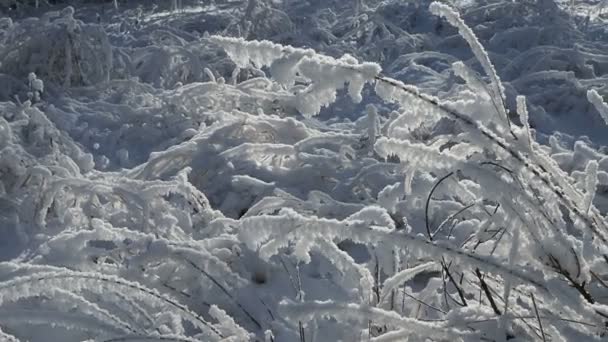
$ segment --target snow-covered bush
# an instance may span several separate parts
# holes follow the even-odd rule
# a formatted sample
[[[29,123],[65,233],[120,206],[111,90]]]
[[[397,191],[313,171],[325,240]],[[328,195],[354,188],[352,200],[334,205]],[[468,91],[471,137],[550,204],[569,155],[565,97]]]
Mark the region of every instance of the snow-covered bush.
[[[108,80],[112,66],[112,53],[108,39],[102,27],[92,24],[85,24],[73,17],[74,11],[73,7],[68,7],[60,12],[49,12],[40,18],[30,18],[2,27],[2,45],[0,49],[0,58],[2,62],[0,72],[21,78],[26,77],[30,72],[34,72],[41,78],[54,83],[67,86],[76,85],[91,85]]]
[[[594,317],[601,322],[605,314],[594,308],[596,300],[586,285],[591,281],[591,265],[603,262],[601,255],[607,241],[605,220],[591,204],[593,195],[580,204],[585,194],[594,194],[596,186],[597,163],[591,161],[586,171],[588,179],[582,189],[577,189],[546,152],[532,141],[525,101],[518,98],[518,109],[524,128],[511,127],[501,83],[486,53],[472,32],[452,9],[445,5],[433,3],[430,11],[446,18],[458,28],[492,81],[487,86],[462,64],[456,64],[456,71],[476,93],[469,101],[466,94],[456,102],[443,103],[439,100],[422,94],[414,87],[351,66],[349,76],[359,73],[366,81],[376,77],[376,92],[386,101],[395,101],[421,119],[423,124],[431,125],[445,115],[458,125],[458,136],[436,136],[431,144],[384,137],[374,145],[380,157],[398,156],[406,170],[405,198],[416,195],[412,187],[417,175],[424,170],[436,175],[444,173],[446,177],[438,177],[424,205],[414,202],[406,205],[407,210],[396,214],[408,216],[423,209],[425,218],[426,237],[411,235],[417,229],[405,225],[406,233],[390,232],[395,229],[393,220],[375,223],[363,221],[358,229],[357,219],[347,220],[341,230],[339,222],[325,221],[317,222],[315,217],[298,217],[296,213],[280,212],[276,218],[268,217],[251,218],[238,224],[242,240],[266,260],[292,244],[299,262],[310,263],[312,251],[321,239],[339,244],[347,240],[368,246],[368,253],[377,253],[378,246],[383,246],[387,267],[377,266],[392,281],[391,274],[400,267],[393,262],[397,248],[411,248],[408,255],[400,256],[415,263],[426,256],[438,260],[443,255],[460,260],[458,265],[437,260],[461,300],[453,300],[465,308],[478,289],[484,292],[488,307],[480,306],[469,313],[478,317],[497,315],[496,322],[478,330],[482,335],[503,339],[515,333],[537,335],[532,326],[502,319],[509,309],[518,314],[539,311],[533,297],[519,297],[509,305],[511,291],[522,288],[533,289],[541,303],[541,312],[567,312],[579,319]],[[291,60],[289,66],[313,59],[316,64],[333,64],[304,51],[269,44],[220,39],[237,64],[268,65],[275,80],[287,86],[292,82],[283,70],[274,66],[275,60]],[[468,211],[475,218],[456,221],[450,216],[435,229],[429,218],[429,205],[438,187],[449,177],[454,184],[442,191],[441,212],[453,210],[460,215]],[[307,320],[327,315],[326,310],[341,318],[349,310],[334,302],[326,308],[321,303],[306,308]],[[367,280],[357,293],[359,304],[371,305],[382,304],[382,297],[372,297],[373,277],[365,272]],[[330,85],[337,78],[326,72],[327,78],[315,79],[307,89],[326,88],[331,94],[338,85]],[[426,306],[442,307],[441,282],[426,288],[438,297],[427,297]],[[545,322],[545,329],[550,329],[553,336],[570,336],[572,328]],[[339,258],[330,243],[318,251],[334,262]],[[440,325],[435,325],[432,333],[420,327],[414,330],[425,336],[441,335]],[[477,277],[474,282],[462,283],[468,268]],[[579,300],[573,302],[562,297],[569,291],[578,292]],[[370,231],[364,228],[370,224],[387,227],[388,231]],[[494,117],[471,117],[467,113],[483,113],[494,112]],[[505,287],[503,296],[491,292],[493,285]],[[387,329],[380,309],[375,317],[383,323],[377,329]],[[358,268],[349,255],[337,249],[348,260],[354,271]],[[363,331],[371,319],[365,316],[361,321]],[[460,282],[455,282],[452,272],[459,274]],[[363,308],[352,306],[350,310],[365,312]],[[479,269],[485,269],[495,276],[484,275]],[[405,336],[397,330],[387,335]],[[498,308],[497,300],[502,301],[504,308]],[[449,244],[433,242],[448,239]],[[544,271],[542,279],[534,275]],[[339,268],[341,275],[350,272]],[[572,222],[564,221],[563,214]],[[407,335],[415,334],[408,328]],[[315,99],[326,98],[318,94]]]

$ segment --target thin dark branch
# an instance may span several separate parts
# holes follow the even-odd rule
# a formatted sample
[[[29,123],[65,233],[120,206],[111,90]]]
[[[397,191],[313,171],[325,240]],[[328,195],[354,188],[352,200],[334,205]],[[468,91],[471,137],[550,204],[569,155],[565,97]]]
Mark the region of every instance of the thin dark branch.
[[[443,289],[444,299],[447,309],[450,310],[450,306],[448,300],[447,286],[446,281],[446,276],[445,271],[442,267],[441,271],[442,273],[442,277]],[[403,308],[402,309],[403,311]]]
[[[270,308],[261,297],[258,296],[259,301],[263,304],[272,320],[274,321],[275,319],[275,317],[271,309]]]
[[[461,300],[461,303],[458,303],[462,306],[466,306],[468,305],[464,295],[464,293],[460,286],[458,284],[453,277],[448,267],[445,262],[445,260],[444,259],[441,263],[441,264],[445,271],[451,283],[453,284],[457,291]]]
[[[574,280],[567,270],[562,267],[557,258],[550,254],[549,253],[549,258],[552,264],[552,266],[556,272],[562,275],[570,282],[571,286],[575,288],[583,297],[588,303],[593,304],[596,302],[589,292],[585,289],[584,284],[580,284]],[[596,310],[597,314],[604,315],[602,314]]]
[[[437,234],[443,229],[446,224],[454,219],[459,215],[469,209],[476,205],[476,203],[475,202],[465,206],[459,210],[455,213],[451,215],[441,223],[437,229],[432,233],[432,237],[431,240],[434,239]]]
[[[608,284],[599,277],[594,271],[590,271],[591,274],[603,287],[608,288]]]
[[[425,209],[425,221],[427,234],[429,238],[432,242],[433,236],[431,233],[431,231],[429,219],[429,210],[431,198],[433,194],[440,184],[448,178],[454,174],[454,172],[452,171],[438,180],[434,185],[429,194],[426,200]]]
[[[406,296],[407,296],[417,302],[427,307],[442,313],[445,314],[447,313],[445,311],[441,309],[431,305],[421,300],[406,292],[405,289],[402,289],[403,294]]]
[[[530,293],[533,305],[538,322],[540,331],[542,336],[543,342],[546,342],[546,338],[542,324],[540,315],[539,314],[535,298],[533,293]]]
[[[496,315],[502,315],[501,311],[500,311],[495,302],[492,294],[479,269],[480,268],[475,268],[475,273],[478,278],[480,282],[481,287],[489,301],[492,308]]]
[[[524,189],[524,185],[512,170],[496,162],[492,161],[486,161],[479,164],[482,165],[489,165],[494,166],[508,173],[514,181],[516,181],[521,188]]]
[[[190,260],[182,256],[180,256],[194,268],[203,274],[215,284],[227,297],[231,299],[252,322],[260,329],[262,329],[261,324],[255,319],[251,313],[242,306],[226,288],[207,272],[203,269]]]
[[[298,322],[299,328],[299,330],[300,342],[306,342],[305,335],[305,333],[303,325],[301,321]]]
[[[279,255],[279,258],[284,269],[288,275],[290,282],[295,292],[295,295],[298,296],[300,292],[296,283],[292,276],[292,275],[283,259],[281,255]]]

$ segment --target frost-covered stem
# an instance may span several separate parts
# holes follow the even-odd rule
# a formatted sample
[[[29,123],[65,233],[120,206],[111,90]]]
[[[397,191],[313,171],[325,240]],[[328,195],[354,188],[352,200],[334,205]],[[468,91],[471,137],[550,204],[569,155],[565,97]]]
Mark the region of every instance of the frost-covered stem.
[[[239,234],[251,240],[247,243],[252,247],[268,238],[274,238],[272,243],[263,245],[265,259],[274,254],[272,250],[279,245],[288,243],[292,236],[290,232],[295,225],[306,224],[306,239],[314,239],[319,233],[326,239],[338,236],[345,239],[350,237],[354,242],[377,243],[382,243],[389,247],[408,247],[429,254],[437,256],[448,256],[463,263],[471,264],[505,276],[510,275],[534,286],[546,293],[550,293],[544,281],[539,278],[526,267],[518,268],[511,268],[500,260],[491,256],[483,256],[467,250],[454,246],[449,243],[430,241],[425,237],[406,233],[401,230],[397,231],[382,229],[370,229],[370,225],[359,221],[343,221],[305,217],[289,209],[285,209],[281,211],[287,215],[275,216],[266,215],[255,217],[250,217],[243,221]],[[300,250],[300,258],[305,261],[308,255],[305,250]],[[255,238],[251,233],[255,226]]]
[[[593,304],[595,303],[595,300],[585,287],[585,282],[581,283],[578,283],[569,272],[560,264],[559,259],[549,253],[549,260],[551,261],[551,265],[555,270],[558,273],[564,276],[570,283],[570,285],[576,289],[588,303]],[[597,313],[603,316],[605,315],[596,310]],[[571,253],[575,253],[573,249]],[[579,259],[575,254],[575,258]]]
[[[401,292],[403,295],[408,297],[420,304],[426,307],[441,313],[445,315],[447,312],[428,303],[423,301],[409,293],[403,288]],[[403,308],[402,306],[402,310],[403,312]]]
[[[304,297],[303,295],[301,277],[299,263],[296,265],[297,285],[299,290],[296,298],[297,298],[299,302],[303,303],[304,301]],[[299,334],[301,342],[306,342],[306,337],[304,328],[302,320],[298,320]]]
[[[139,341],[143,342],[148,341],[162,341],[185,342],[198,342],[201,340],[192,339],[184,337],[178,337],[159,335],[152,335],[148,336],[138,335],[131,336],[125,336],[112,338],[100,341],[103,342],[129,342],[133,341],[134,342]]]
[[[210,80],[211,82],[216,83],[217,83],[216,77],[210,69],[205,67],[203,70],[204,72]]]
[[[451,172],[441,178],[436,182],[431,190],[428,195],[425,204],[425,222],[426,230],[428,238],[432,241],[433,239],[433,235],[431,232],[430,221],[429,216],[430,204],[432,196],[434,192],[439,186],[440,184],[454,174],[454,172]]]
[[[604,121],[608,126],[608,105],[607,103],[603,101],[603,99],[595,89],[592,89],[587,92],[587,97],[588,101],[592,103],[592,104],[596,109],[599,113]]]
[[[300,319],[298,322],[299,333],[300,341],[302,342],[306,342],[305,333],[305,332],[302,321]]]
[[[605,230],[605,220],[593,211],[591,212],[593,219],[584,214],[576,205],[576,201],[570,198],[560,186],[555,184],[547,175],[552,175],[544,166],[537,164],[527,158],[518,151],[510,147],[507,142],[479,123],[456,111],[440,103],[438,99],[421,93],[416,89],[406,85],[399,81],[383,76],[375,76],[376,80],[394,87],[414,96],[439,109],[451,117],[464,124],[472,130],[481,133],[481,136],[487,139],[514,158],[536,177],[554,193],[562,204],[569,209],[576,216],[581,219],[604,244],[608,244],[608,238],[604,235],[603,230]],[[560,178],[560,175],[555,176]]]
[[[302,289],[302,285],[300,268],[299,263],[296,266],[297,283],[298,285],[299,292],[297,297],[299,301],[303,302],[304,300],[304,293]]]
[[[511,242],[511,247],[509,253],[509,267],[515,267],[517,255],[519,244],[519,240],[520,232],[517,225],[513,233],[513,238]],[[512,281],[511,277],[507,277],[504,282],[504,300],[505,304],[504,311],[505,315],[507,314],[509,306],[509,299],[512,285]]]
[[[204,275],[209,279],[240,309],[259,329],[263,329],[261,325],[253,316],[249,311],[244,308],[241,304],[227,289],[212,276],[206,271],[190,260],[183,256],[182,257],[185,261],[198,271]]]
[[[258,295],[256,295],[261,304],[263,305],[271,319],[273,322],[275,319],[275,318],[274,314],[270,308],[264,300]]]
[[[284,260],[280,254],[279,257],[279,258],[284,269],[288,275],[288,277],[293,288],[295,292],[295,295],[298,296],[300,292],[300,290],[287,266]]]
[[[447,311],[451,311],[450,301],[449,303],[448,297],[452,297],[448,295],[446,278],[447,278],[446,274],[445,274],[443,261],[442,259],[441,277],[442,283],[443,297],[445,305],[447,309]],[[403,307],[402,310],[404,309]]]
[[[292,87],[297,79],[307,80],[308,86],[297,91],[290,100],[295,104],[296,109],[305,115],[318,115],[321,109],[336,101],[337,91],[347,86],[349,95],[355,103],[360,103],[362,99],[362,90],[367,82],[372,82],[381,70],[379,64],[366,62],[360,63],[353,57],[347,54],[338,59],[318,54],[313,49],[304,49],[285,46],[267,41],[247,41],[242,38],[211,36],[209,40],[222,46],[232,60],[241,68],[249,67],[253,65],[257,68],[265,66],[269,67],[273,77],[281,84]]]
[[[399,253],[398,249],[396,247],[392,249],[393,259],[393,276],[399,273],[400,269],[401,259],[400,261]],[[391,292],[390,307],[391,311],[394,310],[394,302],[396,294],[397,289],[392,289]],[[383,289],[384,291],[384,287],[383,285]]]
[[[64,86],[67,88],[71,86],[71,79],[73,71],[72,60],[72,48],[70,36],[70,33],[67,33],[68,36],[66,40],[65,47],[65,73]]]
[[[296,295],[296,298],[301,302],[303,302],[303,299],[301,295],[302,294],[301,283],[299,273],[299,267],[297,271],[298,273],[298,280],[297,282],[294,280],[292,275],[282,257],[282,256],[279,255],[280,260],[288,276]],[[305,334],[302,322],[300,320],[298,323],[298,329],[300,340],[300,342],[305,342]]]
[[[433,2],[429,8],[432,13],[444,18],[453,26],[457,28],[461,36],[466,40],[475,56],[480,63],[486,74],[490,77],[491,83],[490,94],[495,107],[504,120],[506,125],[510,128],[510,121],[507,114],[504,101],[505,99],[504,89],[493,65],[490,60],[488,54],[470,27],[462,19],[457,11],[445,4],[438,2]]]
[[[146,322],[150,327],[155,326],[154,321],[146,311],[138,304],[124,295],[120,293],[116,293],[115,295],[123,301],[126,303],[124,304],[130,307],[146,320]]]
[[[594,199],[598,180],[597,176],[598,168],[598,163],[594,160],[590,160],[586,166],[585,173],[585,185],[584,208],[587,214],[589,213]]]
[[[1,292],[32,283],[49,281],[62,279],[67,280],[85,280],[94,281],[111,284],[115,286],[131,289],[156,299],[183,312],[215,333],[218,337],[223,337],[221,333],[214,327],[200,316],[181,304],[155,291],[142,286],[136,283],[131,282],[112,276],[107,276],[100,274],[94,274],[78,272],[70,272],[68,273],[38,273],[28,277],[17,278],[17,279],[0,283],[0,292]]]
[[[303,303],[295,303],[288,300],[284,300],[280,303],[284,314],[287,318],[292,320],[299,319],[307,321],[311,321],[316,317],[322,317],[331,316],[341,321],[355,321],[362,325],[368,325],[372,319],[377,325],[384,325],[392,327],[397,327],[409,330],[410,335],[427,337],[432,340],[443,340],[457,332],[456,330],[442,323],[436,322],[425,322],[414,318],[404,317],[393,311],[388,311],[366,305],[360,305],[352,303],[345,304],[338,302],[330,301],[322,302],[318,301]]]
[[[533,149],[532,140],[533,142],[531,131],[529,120],[529,115],[527,109],[526,102],[526,98],[523,96],[516,96],[517,110],[518,113],[526,134],[530,151],[534,150]]]
[[[376,141],[376,137],[378,133],[378,117],[378,112],[375,106],[371,104],[370,104],[366,107],[368,122],[368,133],[369,143],[372,148]]]
[[[240,71],[240,69],[237,65],[233,70],[230,80],[230,84],[236,86],[238,80],[238,76]]]
[[[530,293],[534,309],[535,313],[539,326],[539,327],[542,337],[543,342],[546,342],[546,338],[542,324],[541,317],[540,317],[538,309],[535,298],[533,293]]]
[[[436,262],[432,261],[432,262],[425,263],[414,267],[403,270],[399,272],[396,271],[394,275],[384,281],[381,294],[380,295],[379,304],[382,304],[388,295],[394,291],[401,284],[413,278],[417,275],[424,272],[433,271],[438,271],[439,268]]]
[[[374,267],[374,287],[373,287],[375,296],[375,300],[378,304],[380,301],[380,277],[381,271],[378,259],[376,252],[374,252],[374,258],[375,262]],[[374,303],[374,300],[370,298],[370,303]]]
[[[459,210],[458,211],[451,215],[443,221],[441,223],[435,230],[432,234],[433,240],[437,234],[441,232],[446,225],[451,222],[457,217],[461,214],[475,206],[478,202],[474,202],[464,206]]]
[[[468,304],[465,297],[464,292],[453,277],[449,269],[450,266],[448,266],[445,260],[446,259],[442,257],[442,261],[441,263],[443,270],[446,274],[448,278],[453,285],[456,289],[461,301],[460,303],[456,302],[461,306],[468,306]],[[447,292],[447,287],[446,290]]]
[[[488,299],[493,310],[495,314],[499,316],[502,315],[502,314],[495,302],[493,296],[489,287],[483,278],[483,276],[480,271],[479,268],[475,268],[475,273],[478,278],[480,282],[480,285],[484,293]]]
[[[113,0],[113,4],[115,9],[118,9],[118,0]]]

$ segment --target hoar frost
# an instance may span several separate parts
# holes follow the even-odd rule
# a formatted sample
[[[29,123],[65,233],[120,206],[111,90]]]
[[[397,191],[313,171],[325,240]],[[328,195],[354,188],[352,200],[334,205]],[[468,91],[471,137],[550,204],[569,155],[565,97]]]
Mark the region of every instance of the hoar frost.
[[[527,2],[489,0],[457,9],[442,3],[390,1],[264,1],[197,3],[176,0],[174,7],[122,4],[86,4],[30,17],[52,5],[41,1],[36,12],[23,1],[0,22],[0,303],[0,340],[79,340],[122,341],[327,341],[564,340],[594,340],[605,336],[608,226],[605,221],[608,156],[601,146],[605,127],[593,127],[572,114],[608,117],[602,94],[606,68],[601,15],[586,21],[546,0],[536,7]],[[363,92],[366,83],[375,83],[375,92]],[[471,48],[474,59],[458,62]],[[459,32],[444,29],[445,20]]]
[[[372,81],[381,72],[378,64],[368,62],[360,63],[353,57],[347,54],[338,59],[320,55],[309,49],[300,49],[276,44],[266,41],[247,41],[241,38],[234,38],[214,36],[209,38],[209,40],[222,46],[239,68],[245,68],[252,64],[256,67],[268,67],[274,79],[286,86],[291,88],[298,78],[304,78],[308,85],[303,89],[296,90],[293,100],[296,108],[303,114],[310,115],[318,115],[321,109],[336,101],[336,91],[347,85],[348,93],[355,103],[361,102],[362,98],[361,93],[365,84]]]

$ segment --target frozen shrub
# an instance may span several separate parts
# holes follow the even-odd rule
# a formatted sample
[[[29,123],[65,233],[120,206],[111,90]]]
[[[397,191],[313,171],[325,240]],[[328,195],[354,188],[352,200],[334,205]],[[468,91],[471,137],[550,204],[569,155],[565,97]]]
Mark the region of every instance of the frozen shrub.
[[[4,43],[0,48],[1,72],[25,79],[30,72],[34,72],[42,79],[59,85],[70,86],[91,85],[108,80],[112,66],[112,53],[108,39],[102,27],[90,24],[85,24],[73,18],[74,8],[68,7],[60,12],[49,12],[41,18],[30,18],[14,24],[3,30]]]

